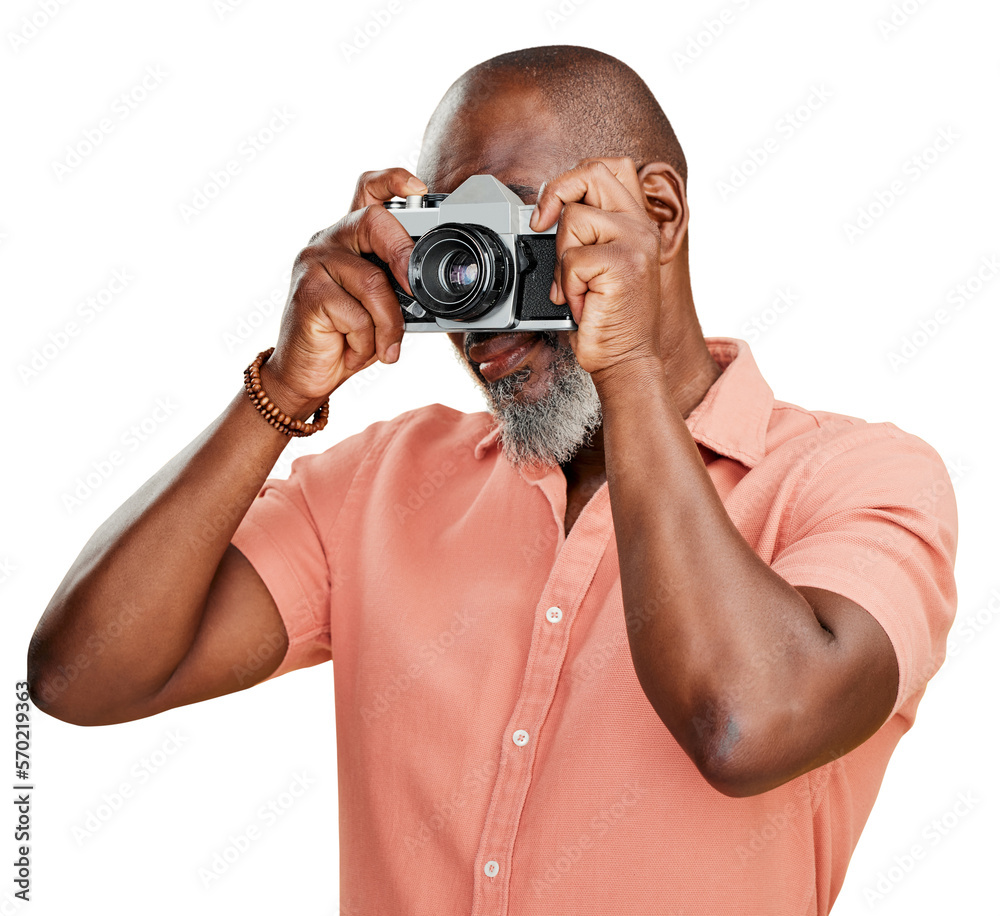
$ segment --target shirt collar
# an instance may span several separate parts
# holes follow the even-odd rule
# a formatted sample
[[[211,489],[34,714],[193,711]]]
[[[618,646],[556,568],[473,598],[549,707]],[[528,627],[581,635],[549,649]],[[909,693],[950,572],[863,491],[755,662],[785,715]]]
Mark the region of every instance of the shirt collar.
[[[746,342],[737,338],[705,338],[709,351],[723,372],[685,421],[693,438],[718,454],[735,459],[749,468],[754,467],[765,455],[766,435],[774,402],[772,390],[762,376]]]
[[[489,428],[486,434],[477,444],[474,451],[474,457],[479,460],[485,455],[487,451],[496,445],[499,438],[500,431],[498,426],[494,425]]]
[[[774,402],[772,390],[762,376],[746,342],[735,338],[714,337],[704,339],[710,353],[723,372],[685,421],[694,440],[720,455],[732,458],[752,469],[764,456],[766,435]],[[499,430],[494,424],[475,446],[474,455],[478,460],[498,443]]]

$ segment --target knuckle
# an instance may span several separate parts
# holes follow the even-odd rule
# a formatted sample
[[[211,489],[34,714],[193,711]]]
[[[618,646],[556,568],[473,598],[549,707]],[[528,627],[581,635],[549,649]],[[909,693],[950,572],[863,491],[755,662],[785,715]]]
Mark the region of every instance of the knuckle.
[[[372,183],[378,173],[375,171],[370,170],[362,172],[358,179],[356,186],[356,191],[359,195],[364,192],[368,185]]]
[[[609,271],[613,273],[624,272],[632,276],[642,262],[642,258],[638,257],[634,249],[629,246],[611,246],[606,254],[606,261]]]
[[[329,278],[320,266],[314,265],[301,272],[294,285],[293,298],[306,306],[313,306],[321,301],[329,291]]]
[[[318,236],[322,236],[324,230],[312,237],[309,244],[298,253],[293,264],[293,270],[298,271],[309,268],[317,259],[319,252],[318,246],[313,245]]]
[[[373,324],[370,314],[363,308],[353,303],[346,303],[342,311],[344,318],[345,325],[348,329],[346,333],[350,333],[365,339],[373,338]]]
[[[329,231],[329,226],[314,233],[310,238],[308,242],[308,246],[312,246],[318,241],[322,239]]]
[[[618,245],[613,248],[613,255],[618,262],[622,263],[631,270],[636,270],[641,268],[647,263],[648,257],[647,253],[641,246],[625,245]]]
[[[651,247],[659,248],[661,239],[659,226],[652,219],[644,218],[642,225],[642,230],[645,234],[647,242]]]
[[[355,282],[360,296],[366,299],[382,295],[387,292],[389,287],[387,278],[384,272],[374,265],[362,261],[358,266]]]
[[[388,251],[391,261],[400,263],[405,268],[408,264],[413,245],[412,241],[408,240],[399,240],[392,243]]]
[[[579,263],[582,257],[586,256],[586,249],[583,247],[573,247],[564,251],[559,261],[559,266],[562,271],[567,272],[572,272]]]
[[[358,228],[373,229],[385,220],[383,219],[389,215],[383,206],[379,203],[373,203],[355,212],[356,216],[352,215],[356,220]]]
[[[363,349],[370,346],[373,339],[373,323],[370,315],[359,303],[349,298],[326,307],[325,312],[328,320],[344,337],[348,336]]]
[[[375,225],[383,222],[388,213],[381,203],[372,203],[361,209],[358,213],[357,220],[361,222]]]

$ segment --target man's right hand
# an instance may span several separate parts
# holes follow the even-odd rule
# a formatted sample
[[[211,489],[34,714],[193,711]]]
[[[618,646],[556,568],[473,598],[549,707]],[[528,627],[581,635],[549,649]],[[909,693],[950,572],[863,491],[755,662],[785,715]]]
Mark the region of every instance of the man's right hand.
[[[398,300],[385,273],[360,255],[372,251],[388,264],[400,285],[408,292],[407,265],[414,242],[398,220],[381,205],[395,196],[427,193],[426,185],[404,168],[367,172],[359,178],[349,214],[332,226],[315,234],[295,260],[289,298],[284,309],[276,350],[261,369],[262,384],[269,397],[286,413],[305,420],[333,391],[354,374],[379,360],[388,364],[397,360],[405,323]]]

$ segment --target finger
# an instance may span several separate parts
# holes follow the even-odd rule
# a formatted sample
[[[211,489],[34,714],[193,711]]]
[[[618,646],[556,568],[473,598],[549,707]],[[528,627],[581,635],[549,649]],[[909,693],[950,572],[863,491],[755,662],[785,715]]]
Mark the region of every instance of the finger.
[[[350,209],[353,211],[389,200],[396,196],[401,197],[414,194],[424,194],[428,191],[426,184],[410,172],[404,168],[393,168],[384,170],[365,172],[359,177]]]
[[[607,211],[575,202],[565,204],[556,235],[556,261],[551,299],[555,304],[564,304],[565,300],[560,279],[562,271],[561,261],[566,252],[574,248],[586,246],[608,244],[621,241],[627,245],[637,247],[642,245],[641,230],[646,227],[634,217]]]
[[[538,197],[530,225],[534,231],[543,231],[554,224],[565,204],[578,201],[593,207],[620,212],[644,212],[641,189],[632,165],[633,178],[629,178],[629,159],[619,160],[596,159],[586,160],[574,168],[547,182]],[[628,187],[617,175],[630,182]],[[608,166],[609,161],[615,169]]]
[[[375,355],[373,321],[365,307],[331,276],[321,261],[313,260],[299,265],[294,279],[292,296],[296,315],[295,321],[309,335],[315,336],[320,344],[330,334],[342,339],[342,351],[339,358],[346,367],[354,371]]]
[[[329,318],[335,329],[344,336],[346,348],[343,357],[344,367],[350,371],[355,372],[375,361],[377,357],[375,346],[375,330],[371,315],[359,302],[345,298],[335,303],[330,302],[326,309]]]
[[[612,269],[614,260],[614,248],[608,245],[573,248],[566,252],[561,261],[561,273],[558,285],[575,321],[579,325],[581,321],[585,298],[588,292],[599,292],[594,281]]]
[[[395,362],[404,332],[404,321],[399,301],[384,272],[372,263],[345,252],[332,252],[323,259],[322,264],[331,279],[356,301],[371,318],[374,337],[374,348],[380,360],[387,363]]]
[[[642,189],[637,168],[633,159],[626,157],[613,158],[609,157],[599,157],[583,161],[587,164],[600,163],[607,167],[618,181],[625,187],[636,202],[644,209],[645,194]]]
[[[336,236],[339,241],[357,254],[373,252],[388,264],[394,276],[406,292],[412,294],[408,278],[408,265],[414,242],[402,225],[390,212],[379,206],[371,206],[365,209],[356,211],[343,220]]]
[[[641,228],[645,228],[644,223],[639,223],[635,216],[591,207],[581,203],[572,202],[565,205],[556,234],[556,251],[558,256],[570,248],[588,245],[607,243],[636,236]]]

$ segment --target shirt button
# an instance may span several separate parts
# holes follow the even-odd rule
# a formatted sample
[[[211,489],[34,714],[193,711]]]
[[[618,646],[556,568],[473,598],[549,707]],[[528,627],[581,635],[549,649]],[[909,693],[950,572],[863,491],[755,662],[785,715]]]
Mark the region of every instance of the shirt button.
[[[512,736],[512,739],[515,744],[519,746],[523,746],[527,744],[529,740],[529,733],[522,729],[514,732]]]
[[[562,618],[562,612],[560,608],[556,606],[552,606],[546,612],[546,618],[551,623],[558,623]]]
[[[487,862],[484,868],[484,873],[491,878],[495,877],[499,871],[499,865],[496,861],[492,860]]]

